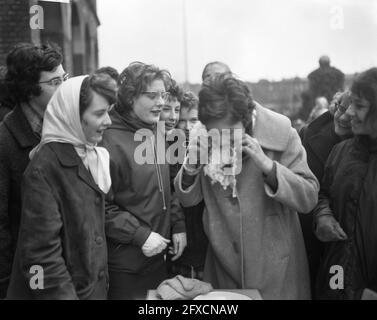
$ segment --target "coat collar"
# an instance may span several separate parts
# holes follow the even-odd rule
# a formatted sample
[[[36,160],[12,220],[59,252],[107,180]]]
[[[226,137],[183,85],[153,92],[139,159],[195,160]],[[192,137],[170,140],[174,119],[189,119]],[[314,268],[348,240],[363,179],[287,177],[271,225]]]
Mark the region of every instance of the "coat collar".
[[[291,123],[289,119],[285,116],[272,111],[260,105],[259,103],[255,102],[256,117],[253,129],[253,137],[256,138],[262,147],[262,148],[275,151],[284,151],[287,147],[290,135]]]
[[[307,143],[321,161],[325,163],[331,150],[335,144],[339,143],[341,140],[336,134],[334,128],[333,116],[328,111],[309,124],[308,131],[308,135]]]
[[[3,122],[8,129],[21,146],[22,148],[35,147],[39,143],[39,139],[34,134],[30,125],[21,109],[21,108],[18,104],[14,110],[7,115]]]
[[[53,143],[49,143],[52,150],[53,150],[62,166],[67,167],[77,167],[78,172],[78,176],[87,184],[97,191],[103,193],[97,185],[89,171],[86,169],[81,159],[76,152],[73,146],[70,144],[51,142]]]

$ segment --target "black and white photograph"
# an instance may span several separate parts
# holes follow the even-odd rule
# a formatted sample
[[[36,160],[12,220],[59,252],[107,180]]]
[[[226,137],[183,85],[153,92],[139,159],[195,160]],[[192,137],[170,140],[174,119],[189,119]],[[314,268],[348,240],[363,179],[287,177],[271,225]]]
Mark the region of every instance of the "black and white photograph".
[[[121,300],[134,301],[134,318],[176,318],[195,315],[236,317],[264,300],[377,300],[377,0],[0,0],[0,300]]]

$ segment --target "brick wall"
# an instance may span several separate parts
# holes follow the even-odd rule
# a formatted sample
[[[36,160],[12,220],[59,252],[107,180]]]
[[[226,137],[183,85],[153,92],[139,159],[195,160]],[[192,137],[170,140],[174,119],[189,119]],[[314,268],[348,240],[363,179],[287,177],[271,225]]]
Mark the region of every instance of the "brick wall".
[[[31,42],[31,33],[29,23],[29,9],[30,9],[28,0],[0,0],[0,65],[4,65],[5,63],[6,56],[10,49],[18,42]]]

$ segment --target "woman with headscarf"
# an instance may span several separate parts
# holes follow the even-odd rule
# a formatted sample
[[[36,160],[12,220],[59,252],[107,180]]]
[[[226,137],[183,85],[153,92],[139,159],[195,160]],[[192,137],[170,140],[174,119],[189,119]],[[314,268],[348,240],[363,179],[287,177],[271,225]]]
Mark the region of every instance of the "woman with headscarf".
[[[30,153],[31,161],[24,175],[22,193],[22,214],[19,238],[11,280],[7,295],[7,299],[106,299],[108,286],[107,251],[104,226],[105,214],[105,194],[109,191],[111,184],[109,165],[109,154],[106,149],[96,146],[102,139],[103,132],[111,123],[108,113],[115,100],[115,86],[109,77],[101,75],[76,77],[65,81],[49,102],[44,118],[41,143]]]
[[[345,113],[351,118],[351,126],[354,137],[337,144],[332,150],[326,163],[319,196],[319,201],[314,211],[316,235],[320,241],[324,242],[324,252],[318,274],[316,291],[319,299],[360,299],[373,292],[377,297],[377,187],[377,68],[372,68],[362,73],[356,78],[351,87],[351,103]]]

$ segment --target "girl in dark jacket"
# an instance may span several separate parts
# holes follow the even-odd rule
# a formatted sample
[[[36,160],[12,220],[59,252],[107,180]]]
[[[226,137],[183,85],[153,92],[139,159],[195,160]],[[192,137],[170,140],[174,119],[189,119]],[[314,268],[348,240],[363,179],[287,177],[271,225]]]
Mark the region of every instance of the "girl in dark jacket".
[[[106,299],[108,286],[107,265],[107,250],[105,238],[105,194],[109,191],[111,184],[109,168],[109,153],[103,148],[96,145],[101,141],[104,130],[111,124],[108,112],[115,99],[115,86],[107,76],[98,75],[90,77],[81,76],[67,80],[53,96],[45,112],[41,143],[30,153],[31,161],[24,175],[22,190],[22,214],[18,245],[9,288],[7,295],[8,299]]]
[[[317,293],[319,299],[359,299],[371,292],[377,292],[377,169],[377,68],[373,68],[359,75],[352,85],[351,90],[351,97],[352,101],[346,112],[351,118],[351,126],[355,137],[345,141],[335,146],[327,160],[318,204],[314,212],[316,223],[316,236],[325,243],[324,255],[320,266],[317,283]]]
[[[155,289],[167,276],[165,261],[165,253],[170,241],[170,233],[172,233],[174,252],[180,252],[179,247],[184,245],[186,236],[183,215],[179,220],[171,211],[170,203],[171,199],[169,165],[165,160],[165,153],[160,153],[156,145],[165,146],[165,139],[161,132],[156,127],[166,95],[167,86],[170,82],[170,74],[153,66],[138,62],[128,66],[120,75],[117,102],[112,115],[112,125],[105,134],[103,144],[110,153],[110,169],[113,182],[106,209],[106,235],[108,239],[110,284],[109,293],[109,299],[145,299],[148,289]]]

